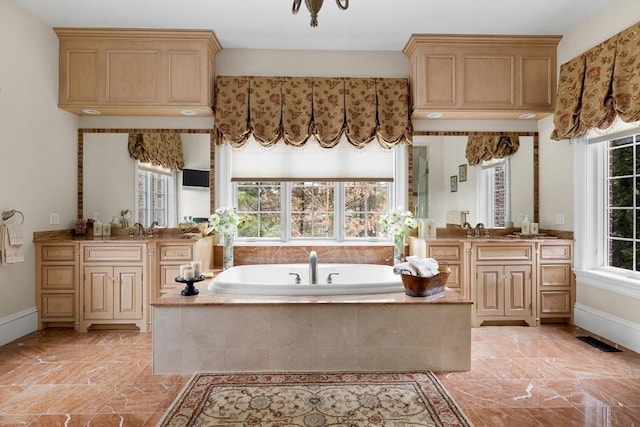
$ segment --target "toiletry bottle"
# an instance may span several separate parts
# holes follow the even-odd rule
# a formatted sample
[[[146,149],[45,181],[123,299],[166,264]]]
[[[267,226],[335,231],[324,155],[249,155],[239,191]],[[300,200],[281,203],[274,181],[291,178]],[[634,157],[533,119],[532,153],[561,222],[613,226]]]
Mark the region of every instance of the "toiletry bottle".
[[[94,237],[102,237],[103,233],[103,225],[100,219],[100,215],[97,215],[95,219],[94,226]]]
[[[526,235],[530,234],[530,224],[528,218],[529,217],[525,214],[524,218],[521,224],[521,234]]]

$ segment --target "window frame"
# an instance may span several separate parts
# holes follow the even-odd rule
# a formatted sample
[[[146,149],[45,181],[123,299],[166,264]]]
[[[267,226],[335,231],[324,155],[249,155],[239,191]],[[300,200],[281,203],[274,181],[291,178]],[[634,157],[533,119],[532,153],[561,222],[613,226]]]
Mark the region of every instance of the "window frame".
[[[607,180],[606,164],[608,159],[605,141],[620,138],[626,135],[640,133],[640,127],[627,125],[623,130],[609,130],[608,134],[602,135],[592,132],[587,136],[573,139],[574,187],[574,271],[579,282],[597,288],[636,298],[640,287],[640,273],[605,265],[604,261],[608,254],[605,229],[607,222],[606,214]]]
[[[166,211],[166,218],[167,224],[160,224],[161,228],[177,223],[177,202],[178,184],[177,173],[172,171],[164,170],[136,161],[134,175],[134,218],[139,218],[140,214],[140,207],[138,202],[140,198],[140,193],[138,183],[141,173],[147,173],[166,176],[168,181],[167,186],[168,193],[164,204]],[[151,213],[152,209],[150,206],[152,205],[149,199],[145,198],[146,209],[147,213],[141,223],[149,228],[153,221]],[[144,193],[149,193],[148,189]]]

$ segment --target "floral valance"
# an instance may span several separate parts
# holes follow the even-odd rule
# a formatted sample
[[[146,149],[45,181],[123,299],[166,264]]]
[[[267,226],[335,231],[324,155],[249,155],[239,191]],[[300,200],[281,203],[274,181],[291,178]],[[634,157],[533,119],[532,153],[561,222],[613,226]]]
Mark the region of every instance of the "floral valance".
[[[149,133],[130,133],[128,139],[128,149],[131,157],[145,163],[150,163],[156,166],[160,166],[174,171],[181,170],[184,166],[182,144],[180,134],[175,132],[151,132]]]
[[[466,158],[470,166],[473,166],[485,161],[495,158],[502,158],[516,152],[519,147],[519,138],[515,136],[485,135],[472,135],[468,137],[466,149]]]
[[[554,116],[555,129],[550,138],[557,140],[581,136],[592,128],[605,129],[611,125],[617,115],[625,122],[640,121],[640,22],[614,36],[561,66],[560,70],[558,94]]]
[[[270,146],[281,140],[293,146],[303,146],[312,135],[325,148],[334,147],[345,136],[354,147],[361,147],[375,139],[386,149],[400,143],[410,144],[412,131],[408,80],[387,78],[323,78],[301,77],[252,77],[218,76],[216,86],[215,121],[217,144],[227,142],[236,147],[242,146],[251,135],[264,146]]]

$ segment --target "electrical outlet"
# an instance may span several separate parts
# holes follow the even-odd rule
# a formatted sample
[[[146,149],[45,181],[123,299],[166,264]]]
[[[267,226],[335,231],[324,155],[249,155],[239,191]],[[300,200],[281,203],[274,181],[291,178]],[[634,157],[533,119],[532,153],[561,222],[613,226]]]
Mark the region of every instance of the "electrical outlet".
[[[555,218],[555,224],[557,225],[561,225],[565,224],[565,215],[561,213],[556,213]]]
[[[53,213],[50,213],[50,225],[59,225],[60,222],[59,213],[55,212],[51,212]]]

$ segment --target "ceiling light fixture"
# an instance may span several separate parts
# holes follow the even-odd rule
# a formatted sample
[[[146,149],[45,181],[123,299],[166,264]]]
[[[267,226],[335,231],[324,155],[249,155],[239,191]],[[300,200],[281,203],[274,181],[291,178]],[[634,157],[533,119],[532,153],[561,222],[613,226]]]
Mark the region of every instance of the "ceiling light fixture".
[[[320,10],[323,4],[323,0],[305,0],[305,3],[311,15],[311,21],[310,23],[311,27],[318,27],[318,22],[317,17]],[[342,10],[348,9],[349,5],[349,0],[336,0],[337,6]],[[293,0],[292,12],[294,15],[297,14],[300,8],[302,0]]]

